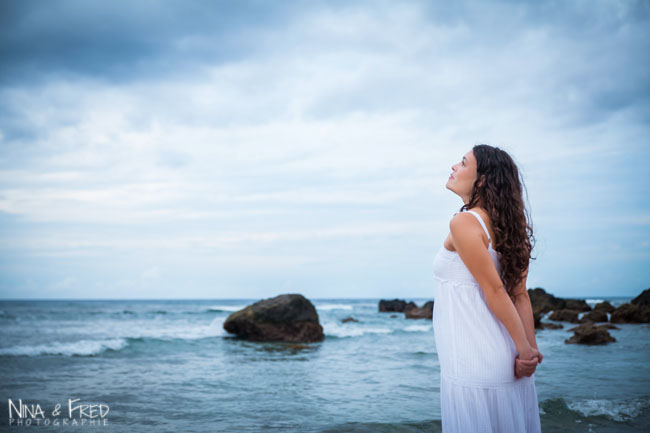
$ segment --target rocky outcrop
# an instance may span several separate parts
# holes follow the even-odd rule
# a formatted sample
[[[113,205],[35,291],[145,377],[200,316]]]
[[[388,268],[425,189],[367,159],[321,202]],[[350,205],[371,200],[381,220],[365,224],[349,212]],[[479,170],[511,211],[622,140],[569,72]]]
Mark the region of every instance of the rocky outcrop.
[[[420,309],[416,306],[407,308],[405,312],[405,319],[432,319],[434,301],[427,301]]]
[[[341,320],[342,323],[353,322],[359,322],[359,320],[354,318],[350,316]]]
[[[564,308],[567,309],[574,310],[579,312],[583,312],[592,311],[591,307],[587,304],[585,300],[577,299],[565,299],[565,304]]]
[[[533,313],[534,324],[534,328],[537,329],[543,329],[543,327],[541,325],[541,313]]]
[[[650,323],[650,306],[646,306],[642,305],[629,303],[630,304],[624,304],[618,307],[615,311],[611,313],[610,322],[615,323]]]
[[[612,313],[616,308],[611,305],[608,301],[604,301],[595,305],[594,310],[598,311],[602,311],[606,313]]]
[[[561,309],[553,311],[549,317],[548,316],[549,320],[570,322],[573,323],[578,323],[578,311],[565,309]]]
[[[415,303],[413,302],[406,303],[406,301],[398,299],[390,300],[384,300],[380,300],[378,308],[380,312],[405,312],[406,309],[409,308],[417,307]]]
[[[645,290],[641,293],[641,294],[632,300],[631,303],[639,306],[643,306],[650,307],[650,288],[649,288]]]
[[[606,312],[602,310],[596,310],[594,309],[583,316],[579,321],[580,323],[593,322],[608,322],[608,317]]]
[[[542,288],[538,288],[532,289],[528,289],[528,292],[532,307],[534,313],[544,314],[553,310],[557,310],[565,308],[566,301],[560,298],[558,298],[548,293]]]
[[[614,325],[610,323],[603,323],[605,324],[597,325],[598,327],[605,329],[612,329],[619,330],[620,328],[615,325]]]
[[[565,341],[566,344],[600,345],[607,344],[617,340],[609,334],[607,326],[595,325],[591,322],[588,322],[568,330],[574,332],[574,335]]]
[[[272,298],[261,300],[229,315],[223,325],[225,330],[242,338],[255,341],[315,342],[324,340],[324,336],[322,327],[319,322],[317,311],[311,302],[300,294],[284,294]]]
[[[541,322],[540,327],[541,325],[541,329],[563,329],[563,325],[561,324],[555,323]]]

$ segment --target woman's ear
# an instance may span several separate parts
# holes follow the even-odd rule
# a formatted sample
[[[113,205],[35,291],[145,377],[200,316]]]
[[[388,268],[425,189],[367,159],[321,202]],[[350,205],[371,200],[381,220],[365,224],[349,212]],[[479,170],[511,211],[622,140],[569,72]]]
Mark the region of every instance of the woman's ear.
[[[478,187],[482,187],[485,179],[485,175],[481,175],[481,177],[478,184],[477,185]]]

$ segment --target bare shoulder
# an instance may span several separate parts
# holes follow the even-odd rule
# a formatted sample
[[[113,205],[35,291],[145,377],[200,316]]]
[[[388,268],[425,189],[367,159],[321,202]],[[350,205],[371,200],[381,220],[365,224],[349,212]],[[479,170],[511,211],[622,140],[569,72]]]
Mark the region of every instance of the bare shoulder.
[[[475,217],[471,215],[467,212],[460,212],[455,214],[450,221],[450,229],[463,229],[472,226],[472,220],[475,220]]]
[[[484,245],[488,242],[482,227],[475,217],[468,212],[461,212],[454,215],[449,224],[450,232],[454,246],[457,250],[457,243],[461,242],[465,244],[476,245],[480,244]]]
[[[471,233],[476,231],[476,221],[475,217],[467,212],[460,212],[453,217],[450,221],[449,225],[452,237],[456,237],[459,234],[464,234]]]

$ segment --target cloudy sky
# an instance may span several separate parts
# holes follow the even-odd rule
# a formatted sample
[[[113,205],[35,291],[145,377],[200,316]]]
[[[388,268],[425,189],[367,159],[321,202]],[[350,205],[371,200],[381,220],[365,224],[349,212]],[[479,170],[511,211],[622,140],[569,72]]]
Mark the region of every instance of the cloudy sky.
[[[448,232],[448,222],[463,202],[444,186],[454,164],[475,144],[486,143],[510,152],[523,173],[536,241],[527,287],[542,287],[558,296],[633,296],[650,286],[650,3],[646,1],[550,1],[546,2],[428,1],[251,1],[48,1],[2,0],[0,10],[0,298],[264,298],[283,293],[301,293],[310,298],[432,298],[433,290],[432,261]]]

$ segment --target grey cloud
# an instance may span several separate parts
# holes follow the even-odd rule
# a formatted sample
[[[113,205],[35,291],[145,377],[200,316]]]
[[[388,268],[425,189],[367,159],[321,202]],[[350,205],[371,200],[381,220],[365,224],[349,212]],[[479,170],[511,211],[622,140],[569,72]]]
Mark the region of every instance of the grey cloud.
[[[108,80],[121,80],[164,73],[176,73],[198,62],[223,62],[243,57],[256,49],[260,28],[280,24],[292,14],[287,3],[255,1],[207,1],[201,0],[177,2],[151,1],[114,1],[92,2],[76,0],[43,2],[31,0],[8,0],[2,2],[0,17],[0,56],[4,64],[0,77],[1,83],[24,82],[27,78],[44,79],[61,74],[89,75]]]

